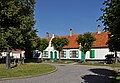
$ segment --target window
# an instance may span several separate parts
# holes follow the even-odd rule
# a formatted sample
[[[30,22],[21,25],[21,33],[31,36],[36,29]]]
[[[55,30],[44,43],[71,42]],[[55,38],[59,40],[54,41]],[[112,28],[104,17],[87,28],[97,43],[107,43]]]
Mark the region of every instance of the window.
[[[72,50],[74,51],[70,51],[70,58],[78,58],[79,56],[79,51],[77,50]]]
[[[76,51],[72,51],[72,58],[76,58]]]
[[[43,57],[48,57],[48,51],[44,51]]]
[[[95,58],[95,50],[90,50],[90,58]]]
[[[61,51],[60,54],[61,52],[61,57],[64,58],[66,58],[66,51]]]

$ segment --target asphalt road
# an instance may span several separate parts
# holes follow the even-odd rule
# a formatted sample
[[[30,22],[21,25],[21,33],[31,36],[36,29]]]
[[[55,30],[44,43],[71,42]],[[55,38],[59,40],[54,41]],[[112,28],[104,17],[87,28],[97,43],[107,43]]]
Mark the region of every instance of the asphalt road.
[[[77,65],[73,65],[57,64],[51,64],[57,67],[57,71],[53,73],[46,75],[36,77],[28,78],[18,79],[4,80],[0,81],[0,83],[110,83],[112,79],[111,78],[113,72],[111,68],[107,67],[95,66],[89,66]]]

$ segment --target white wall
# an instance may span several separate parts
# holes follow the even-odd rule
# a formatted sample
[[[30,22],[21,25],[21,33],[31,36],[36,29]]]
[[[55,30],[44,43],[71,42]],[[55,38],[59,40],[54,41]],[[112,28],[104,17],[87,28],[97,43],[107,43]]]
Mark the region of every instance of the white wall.
[[[95,57],[94,58],[90,58],[90,52],[89,50],[86,54],[86,59],[95,60],[100,60],[101,58],[101,60],[105,59],[105,55],[109,54],[113,54],[111,51],[110,53],[108,48],[94,48],[90,50],[95,50]],[[63,51],[66,51],[66,58],[62,57],[60,58],[63,59],[81,59],[81,51],[78,49],[63,49]],[[45,57],[45,58],[49,59],[50,57],[50,52],[53,51],[53,59],[54,57],[54,53],[55,51],[53,46],[51,46],[51,42],[54,37],[54,33],[49,43],[49,46],[45,49],[47,50],[44,50],[49,52],[48,55],[49,53],[48,57]],[[79,57],[77,58],[70,58],[70,50],[73,51],[74,50],[78,50],[79,54]],[[57,50],[57,56],[58,54],[57,58],[59,58],[59,53]],[[118,55],[120,56],[120,52]],[[43,57],[43,58],[44,58],[44,57]]]
[[[109,52],[109,49],[107,48],[95,48],[90,50],[95,50],[95,58],[90,58],[90,51],[87,51],[86,55],[86,59],[96,60],[97,58],[98,60],[101,59],[101,60],[105,59],[105,55],[109,54],[113,54],[113,52]],[[66,50],[66,56],[67,54],[66,58],[60,58],[63,59],[81,59],[81,51],[78,49],[64,49],[65,52]],[[78,50],[79,52],[79,57],[77,58],[70,58],[69,54],[70,56],[69,52],[70,54],[70,50],[73,51],[74,50]]]
[[[105,55],[109,54],[113,54],[114,53],[110,52],[108,48],[94,48],[96,49],[92,49],[90,50],[95,50],[95,58],[90,58],[90,52],[87,52],[86,57],[86,59],[92,59],[90,60],[94,59],[92,60],[97,59],[105,59]]]
[[[105,59],[105,55],[109,54],[113,54],[111,51],[110,53],[108,48],[95,48],[90,50],[95,50],[95,58],[90,58],[90,52],[89,50],[86,54],[86,59],[93,60],[101,60]],[[81,51],[78,49],[63,49],[63,51],[66,51],[66,58],[62,57],[60,58],[63,59],[81,59]],[[79,52],[79,57],[77,58],[70,58],[70,51],[75,51],[73,50],[78,50]],[[54,52],[56,51],[58,56],[57,55],[57,59],[59,59],[59,52],[58,51],[54,50],[53,51],[52,50],[48,51],[49,53],[48,57],[45,57],[49,59],[50,57],[50,52],[52,51],[53,53],[53,59],[54,57]]]

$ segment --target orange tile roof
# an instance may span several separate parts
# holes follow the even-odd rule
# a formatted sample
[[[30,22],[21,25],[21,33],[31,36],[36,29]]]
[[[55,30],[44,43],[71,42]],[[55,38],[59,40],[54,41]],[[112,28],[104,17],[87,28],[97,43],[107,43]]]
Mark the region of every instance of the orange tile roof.
[[[26,52],[24,50],[16,49],[17,50],[13,50],[10,52],[19,53]]]
[[[96,33],[92,33],[93,35],[96,39],[96,41],[94,41],[92,47],[107,47],[108,45],[107,46],[108,36],[109,32],[101,32],[100,34]]]
[[[69,44],[63,47],[64,48],[78,48],[79,46],[76,41],[76,39],[79,35],[80,34],[75,34],[72,36],[60,36],[60,38],[67,38],[69,40]]]
[[[92,47],[106,47],[109,45],[106,44],[108,40],[108,36],[109,32],[102,32],[99,34],[96,32],[92,32],[92,34],[96,39],[96,41],[94,41]],[[70,48],[79,48],[79,46],[77,42],[76,43],[76,38],[81,34],[75,34],[72,36],[54,36],[56,37],[63,38],[67,38],[69,40],[69,44],[63,47],[63,48],[67,48],[65,49]],[[51,39],[49,38],[45,38],[49,41]]]

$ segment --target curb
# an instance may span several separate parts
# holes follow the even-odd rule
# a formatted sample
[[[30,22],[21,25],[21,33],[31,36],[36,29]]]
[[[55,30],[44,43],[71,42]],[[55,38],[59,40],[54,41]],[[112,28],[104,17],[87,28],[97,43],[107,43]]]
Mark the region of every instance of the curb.
[[[53,66],[56,68],[54,70],[49,72],[37,75],[27,76],[14,77],[8,78],[1,78],[0,81],[10,80],[19,79],[23,79],[30,78],[37,77],[50,74],[56,72],[58,70],[57,67]]]

